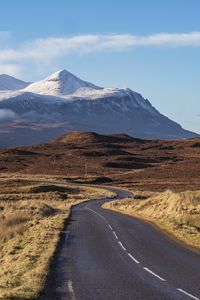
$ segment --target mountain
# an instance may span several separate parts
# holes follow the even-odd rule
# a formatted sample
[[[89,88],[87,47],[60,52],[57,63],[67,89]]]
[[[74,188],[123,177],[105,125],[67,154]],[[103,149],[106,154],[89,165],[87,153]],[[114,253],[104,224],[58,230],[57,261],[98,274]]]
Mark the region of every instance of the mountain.
[[[100,89],[100,88],[88,82],[82,80],[77,77],[69,72],[65,70],[60,70],[41,81],[30,84],[25,90],[29,92],[31,92],[44,95],[63,96],[75,93],[78,89],[83,88],[87,88]]]
[[[65,70],[61,70],[41,81],[27,85],[24,89],[16,90],[7,90],[0,91],[0,146],[5,146],[9,147],[34,144],[46,142],[60,135],[73,130],[82,131],[94,131],[98,133],[124,133],[137,138],[152,139],[176,139],[191,138],[199,135],[183,129],[180,125],[166,117],[154,108],[148,100],[143,98],[140,94],[129,89],[109,88],[102,88],[82,80]]]
[[[18,90],[26,88],[30,83],[25,82],[21,80],[15,78],[11,76],[5,74],[1,74],[3,75],[0,75],[0,91],[7,90]]]

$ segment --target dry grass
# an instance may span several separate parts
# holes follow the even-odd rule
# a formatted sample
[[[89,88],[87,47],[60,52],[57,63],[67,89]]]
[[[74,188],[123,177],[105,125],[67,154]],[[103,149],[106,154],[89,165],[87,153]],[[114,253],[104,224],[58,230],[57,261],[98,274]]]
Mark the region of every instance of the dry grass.
[[[135,200],[126,199],[122,201],[114,201],[104,204],[104,208],[105,208],[121,212],[126,214],[144,219],[153,223],[163,230],[172,235],[179,240],[190,246],[194,247],[200,250],[200,191],[188,191],[176,193],[169,190],[162,193],[158,193],[153,196],[152,195],[146,199],[139,200],[135,199]]]
[[[54,253],[59,240],[60,232],[63,228],[65,220],[68,216],[72,205],[94,198],[100,198],[104,196],[111,196],[111,192],[88,187],[83,187],[34,183],[26,179],[9,178],[5,177],[0,179],[0,275],[0,299],[35,299],[42,288],[47,274],[50,261]]]

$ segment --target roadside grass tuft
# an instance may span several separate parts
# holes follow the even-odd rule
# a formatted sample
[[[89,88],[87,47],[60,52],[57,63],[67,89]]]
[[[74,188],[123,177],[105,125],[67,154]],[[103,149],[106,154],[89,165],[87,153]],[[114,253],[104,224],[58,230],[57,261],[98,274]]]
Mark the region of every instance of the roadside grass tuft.
[[[196,248],[198,252],[200,249],[200,191],[194,191],[174,192],[170,190],[166,190],[165,192],[161,193],[155,193],[155,195],[152,195],[145,200],[140,200],[136,199],[132,200],[128,199],[125,199],[121,201],[114,201],[104,204],[103,207],[109,209],[140,218],[151,222],[174,237],[187,245]]]
[[[11,178],[4,175],[0,180],[0,299],[36,299],[44,285],[45,279],[48,273],[50,262],[53,256],[60,237],[60,233],[63,229],[65,221],[69,215],[72,205],[91,199],[97,199],[106,196],[112,195],[113,193],[103,190],[87,187],[67,186],[65,183],[57,185],[38,183],[31,181],[31,175],[27,178]]]

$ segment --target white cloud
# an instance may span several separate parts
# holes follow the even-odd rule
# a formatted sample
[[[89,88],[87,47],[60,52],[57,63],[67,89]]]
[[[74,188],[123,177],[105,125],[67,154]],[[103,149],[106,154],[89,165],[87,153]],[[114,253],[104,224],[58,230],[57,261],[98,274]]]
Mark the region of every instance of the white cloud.
[[[12,76],[21,77],[22,74],[21,69],[18,65],[14,64],[0,64],[0,74],[8,74]]]
[[[139,36],[127,34],[115,35],[81,35],[69,37],[50,37],[38,39],[24,43],[15,47],[7,47],[2,48],[0,44],[0,74],[4,68],[4,70],[8,69],[7,73],[11,73],[17,76],[20,72],[19,68],[17,64],[33,63],[45,65],[62,57],[73,54],[86,54],[94,52],[109,51],[123,51],[141,47],[200,47],[200,32],[192,32],[190,33],[161,33],[144,36]],[[0,32],[0,37],[10,36],[10,32]]]

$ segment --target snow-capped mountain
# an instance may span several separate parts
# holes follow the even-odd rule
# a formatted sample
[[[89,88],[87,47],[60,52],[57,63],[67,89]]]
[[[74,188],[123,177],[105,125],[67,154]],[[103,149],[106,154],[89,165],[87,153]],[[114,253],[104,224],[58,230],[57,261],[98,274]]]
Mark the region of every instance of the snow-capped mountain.
[[[18,90],[26,88],[30,83],[25,82],[21,80],[15,78],[11,76],[5,74],[1,74],[3,75],[0,75],[0,91],[7,90]]]
[[[21,89],[15,88],[7,90],[0,91],[0,146],[10,146],[27,145],[37,143],[43,143],[62,134],[72,130],[85,131],[93,131],[99,133],[125,133],[135,137],[150,139],[177,139],[194,137],[199,135],[192,132],[185,130],[179,125],[158,112],[151,104],[148,100],[144,99],[141,95],[129,89],[109,88],[102,88],[82,80],[65,70],[61,70],[41,81],[29,84]]]
[[[60,70],[41,81],[30,84],[25,90],[31,92],[44,95],[63,96],[69,95],[74,93],[78,91],[81,87],[82,88],[101,89],[100,88],[88,82],[82,80],[77,77],[69,72],[65,70]]]

